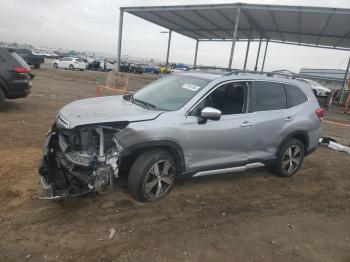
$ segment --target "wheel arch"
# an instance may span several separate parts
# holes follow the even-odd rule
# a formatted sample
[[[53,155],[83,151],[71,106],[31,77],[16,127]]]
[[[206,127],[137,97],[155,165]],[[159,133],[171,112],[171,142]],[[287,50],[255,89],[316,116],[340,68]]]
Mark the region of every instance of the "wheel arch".
[[[168,140],[159,140],[155,141],[152,141],[139,143],[131,146],[122,151],[121,158],[121,167],[127,167],[132,164],[139,155],[144,152],[150,150],[158,149],[162,149],[168,152],[173,156],[176,163],[177,169],[177,175],[181,174],[185,169],[185,160],[183,151],[181,147],[175,142]]]
[[[308,135],[306,131],[297,131],[295,132],[294,132],[285,137],[280,144],[277,151],[277,155],[278,155],[281,149],[285,143],[291,139],[297,139],[302,142],[302,143],[304,146],[304,154],[306,155],[308,150],[309,144],[309,139]]]

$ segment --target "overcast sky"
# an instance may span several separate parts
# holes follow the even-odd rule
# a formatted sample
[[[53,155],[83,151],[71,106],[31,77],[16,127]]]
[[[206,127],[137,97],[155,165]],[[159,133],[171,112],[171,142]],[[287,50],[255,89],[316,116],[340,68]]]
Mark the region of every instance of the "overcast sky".
[[[0,41],[15,41],[19,43],[28,43],[40,47],[48,47],[92,51],[115,54],[117,49],[117,31],[120,6],[173,5],[180,4],[233,3],[237,1],[215,0],[170,0],[166,1],[136,0],[45,0],[0,0]],[[345,68],[350,54],[349,52],[274,44],[270,44],[265,70],[288,69],[298,72],[301,67],[322,68]],[[165,59],[167,42],[167,35],[159,33],[165,29],[125,13],[124,20],[124,34],[122,51],[123,55],[161,59]],[[198,64],[214,65],[227,67],[230,49],[230,43],[216,43],[200,43],[198,58]],[[193,63],[195,41],[175,33],[173,36],[170,60],[177,62]],[[350,0],[259,0],[246,0],[240,2],[251,3],[305,5],[350,8]],[[234,68],[241,68],[244,60],[246,43],[237,43],[233,65]],[[247,69],[253,69],[257,50],[257,44],[253,43]]]

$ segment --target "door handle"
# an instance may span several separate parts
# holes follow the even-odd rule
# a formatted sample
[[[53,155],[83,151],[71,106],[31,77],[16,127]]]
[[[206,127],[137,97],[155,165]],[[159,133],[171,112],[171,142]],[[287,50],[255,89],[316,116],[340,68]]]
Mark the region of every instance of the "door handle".
[[[293,120],[294,118],[292,116],[288,116],[285,118],[285,122],[286,120],[288,122]]]
[[[243,127],[249,127],[255,125],[253,123],[246,121],[243,122],[243,124],[242,122],[240,126]]]

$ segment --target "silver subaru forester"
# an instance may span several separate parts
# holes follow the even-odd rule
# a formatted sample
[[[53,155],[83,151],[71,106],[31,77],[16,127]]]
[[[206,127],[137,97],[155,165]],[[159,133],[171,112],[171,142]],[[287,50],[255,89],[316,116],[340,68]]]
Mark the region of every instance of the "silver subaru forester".
[[[292,176],[300,169],[304,157],[316,149],[320,135],[320,119],[324,114],[311,89],[305,82],[271,74],[257,74],[242,72],[206,71],[197,70],[167,75],[151,83],[132,95],[101,97],[76,101],[62,108],[59,112],[57,120],[49,132],[45,143],[43,157],[39,168],[42,184],[46,190],[43,198],[54,199],[94,192],[102,194],[111,191],[113,187],[113,179],[123,175],[127,177],[129,192],[139,201],[150,201],[160,199],[169,193],[176,179],[242,171],[252,168],[273,165],[277,174],[284,177]]]

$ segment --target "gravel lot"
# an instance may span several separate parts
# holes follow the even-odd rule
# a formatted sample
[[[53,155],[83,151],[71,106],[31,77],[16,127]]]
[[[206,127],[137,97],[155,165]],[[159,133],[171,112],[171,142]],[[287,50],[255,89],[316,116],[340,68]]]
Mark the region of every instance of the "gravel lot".
[[[176,185],[168,197],[158,202],[143,204],[134,201],[118,180],[114,192],[101,197],[90,195],[61,202],[52,202],[37,199],[41,192],[41,185],[36,171],[46,133],[55,119],[58,110],[64,105],[78,99],[95,96],[95,79],[107,77],[105,73],[95,72],[74,72],[63,70],[54,70],[47,65],[39,70],[34,70],[33,90],[30,96],[24,99],[7,102],[5,109],[0,114],[0,261],[212,261],[350,261],[350,155],[333,151],[325,147],[321,147],[306,159],[303,167],[297,175],[291,178],[280,178],[273,175],[268,168],[253,170],[247,172],[192,179]],[[323,123],[323,134],[336,138],[345,145],[350,143],[350,128]],[[137,89],[156,78],[152,75],[131,75],[129,85],[131,89]],[[338,118],[350,123],[350,117],[332,113],[326,117],[333,120]],[[113,238],[108,237],[112,227],[116,232]]]

